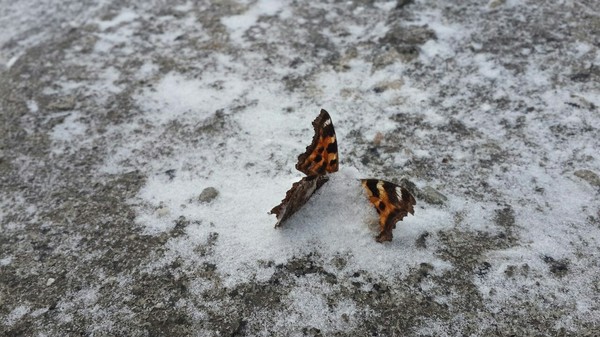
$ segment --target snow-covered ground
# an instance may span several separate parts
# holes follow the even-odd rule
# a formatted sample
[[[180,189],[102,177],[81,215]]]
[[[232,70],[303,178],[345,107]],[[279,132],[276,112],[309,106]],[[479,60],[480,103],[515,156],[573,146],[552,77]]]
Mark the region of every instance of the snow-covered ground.
[[[295,2],[266,0],[209,2],[115,1],[0,1],[0,64],[0,260],[0,332],[9,335],[320,335],[591,335],[600,331],[600,70],[599,37],[600,5],[593,1],[531,2],[511,0],[483,2],[397,1]],[[322,107],[330,112],[336,130],[341,168],[282,229],[274,229],[275,217],[267,213],[303,175],[293,167],[314,134],[311,123]],[[380,178],[409,186],[417,200],[415,214],[398,223],[392,243],[375,243],[377,216],[356,178]]]

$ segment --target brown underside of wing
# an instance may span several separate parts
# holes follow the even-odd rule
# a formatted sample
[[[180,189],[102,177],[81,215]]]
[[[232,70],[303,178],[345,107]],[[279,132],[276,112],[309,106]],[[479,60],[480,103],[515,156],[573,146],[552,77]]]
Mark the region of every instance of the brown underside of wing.
[[[309,176],[316,175],[323,175],[327,173],[332,173],[338,171],[339,165],[336,136],[330,116],[323,108],[318,117],[312,123],[315,133],[311,143],[306,149],[305,153],[298,156],[298,161],[295,168]]]
[[[397,222],[402,220],[409,213],[414,215],[414,205],[416,205],[416,201],[409,191],[402,187],[386,181],[375,179],[364,179],[360,181],[367,192],[370,202],[373,204],[379,215],[380,234],[375,238],[379,242],[391,241],[393,237],[392,230],[395,229]]]
[[[274,207],[269,213],[276,215],[277,221],[275,225],[276,228],[281,226],[288,218],[296,212],[308,201],[315,191],[319,189],[329,178],[325,176],[309,176],[303,178],[299,181],[294,183],[290,189],[286,193],[285,197],[280,204]]]

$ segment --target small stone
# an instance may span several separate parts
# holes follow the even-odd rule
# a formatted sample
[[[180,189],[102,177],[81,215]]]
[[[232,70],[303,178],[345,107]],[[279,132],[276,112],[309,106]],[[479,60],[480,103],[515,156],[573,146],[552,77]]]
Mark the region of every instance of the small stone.
[[[54,278],[48,278],[46,284],[46,286],[50,286],[57,280]]]
[[[422,263],[419,265],[419,269],[418,271],[420,276],[422,277],[426,277],[430,275],[435,268],[434,267],[434,266],[428,263]]]
[[[374,137],[373,142],[374,145],[379,146],[382,142],[384,138],[384,136],[381,132],[377,132]]]
[[[169,208],[166,206],[162,205],[157,208],[156,213],[158,216],[159,217],[163,217],[167,216],[170,212]]]
[[[482,263],[475,267],[475,274],[476,274],[481,277],[487,275],[491,268],[491,264],[489,262],[485,261],[482,262]]]
[[[61,98],[48,104],[47,108],[48,110],[59,111],[64,111],[71,110],[75,107],[76,101],[76,100],[75,96],[66,96],[68,97]]]
[[[389,81],[383,81],[378,83],[372,90],[376,93],[380,93],[389,90],[397,90],[401,89],[404,84],[404,83],[400,78],[399,80]]]
[[[598,187],[600,187],[600,178],[595,172],[588,170],[579,170],[574,172],[574,175],[586,181],[593,186]]]
[[[432,204],[436,204],[441,205],[445,203],[446,200],[447,202],[447,197],[442,194],[433,188],[429,186],[425,186],[420,192],[419,196],[426,202]]]
[[[397,25],[390,28],[384,37],[379,39],[381,44],[388,44],[394,47],[398,50],[398,46],[416,46],[424,44],[429,40],[435,40],[436,36],[435,32],[426,26],[411,26]]]
[[[488,6],[493,9],[501,6],[505,4],[506,2],[506,0],[493,0],[489,2]]]
[[[565,259],[559,260],[557,260],[550,256],[544,255],[543,257],[542,255],[542,260],[549,265],[550,272],[559,277],[562,277],[566,275],[569,271],[569,261]]]
[[[389,49],[391,50],[380,52],[374,56],[373,65],[375,69],[379,69],[394,63],[395,62],[402,59],[402,55],[399,53],[394,49]]]
[[[426,240],[429,235],[429,232],[426,231],[418,237],[416,241],[416,245],[418,248],[425,249],[427,248],[427,245]]]
[[[513,277],[515,273],[516,267],[514,265],[510,265],[505,269],[504,274],[508,277]]]
[[[198,198],[199,201],[203,203],[208,203],[215,199],[218,195],[219,194],[218,190],[213,187],[206,187],[201,193]]]
[[[185,218],[184,216],[180,216],[176,221],[175,219],[175,226],[172,233],[175,236],[181,235],[185,232],[185,228],[190,225],[190,221]]]
[[[171,182],[175,177],[176,170],[174,169],[169,169],[164,172],[168,177]]]

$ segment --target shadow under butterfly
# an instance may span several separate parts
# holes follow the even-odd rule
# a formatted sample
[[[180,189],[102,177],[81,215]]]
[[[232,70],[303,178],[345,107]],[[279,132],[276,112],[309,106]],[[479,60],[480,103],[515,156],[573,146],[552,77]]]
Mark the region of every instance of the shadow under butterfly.
[[[294,183],[280,204],[273,208],[269,213],[276,215],[277,221],[274,228],[282,226],[285,221],[305,204],[315,192],[329,180],[327,174],[337,172],[339,167],[339,163],[336,136],[331,119],[327,111],[321,109],[319,116],[312,122],[315,132],[312,143],[306,148],[306,152],[298,156],[298,161],[295,168],[307,175],[299,181]],[[409,213],[414,215],[415,198],[405,188],[389,182],[377,179],[360,179],[361,183],[367,193],[369,200],[374,206],[379,215],[379,224],[380,234],[375,238],[377,242],[391,241],[393,237],[392,230],[396,228],[396,223],[401,220]]]

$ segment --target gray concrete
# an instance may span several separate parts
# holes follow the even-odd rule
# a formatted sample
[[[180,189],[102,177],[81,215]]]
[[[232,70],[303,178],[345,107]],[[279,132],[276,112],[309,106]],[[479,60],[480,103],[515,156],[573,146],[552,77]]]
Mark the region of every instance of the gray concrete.
[[[133,96],[149,84],[134,77],[140,65],[150,58],[159,67],[158,76],[173,71],[201,75],[203,69],[214,66],[209,56],[217,51],[235,59],[252,50],[264,60],[248,67],[293,67],[304,64],[311,69],[306,75],[280,77],[266,68],[256,72],[268,80],[282,82],[288,91],[311,96],[311,79],[327,67],[344,72],[353,57],[373,64],[375,70],[395,62],[405,63],[412,81],[436,91],[440,101],[461,92],[452,81],[469,73],[449,59],[442,67],[425,67],[419,60],[420,47],[437,36],[425,25],[402,26],[403,22],[427,10],[438,10],[446,21],[477,29],[470,38],[473,52],[487,52],[513,74],[525,73],[531,57],[523,50],[539,50],[534,59],[550,75],[551,87],[571,90],[575,96],[564,107],[588,113],[589,128],[572,129],[556,121],[548,142],[560,145],[560,139],[598,142],[599,107],[576,96],[578,92],[599,90],[600,72],[596,64],[600,39],[600,4],[596,1],[577,1],[568,5],[531,1],[525,5],[511,6],[512,1],[471,2],[447,5],[443,2],[401,1],[388,12],[377,11],[372,0],[323,4],[320,9],[297,2],[289,6],[295,15],[306,18],[304,25],[269,17],[259,18],[277,28],[264,32],[257,26],[244,35],[248,45],[233,44],[219,18],[245,12],[246,7],[231,0],[193,5],[191,11],[208,35],[207,39],[191,35],[178,36],[177,48],[162,50],[152,44],[152,36],[169,30],[184,14],[161,2],[109,1],[97,4],[63,1],[61,5],[29,0],[31,11],[18,10],[10,1],[0,1],[1,21],[10,25],[0,50],[4,62],[20,54],[10,68],[0,66],[0,259],[0,336],[124,335],[131,336],[354,335],[393,336],[438,335],[440,330],[452,335],[515,336],[599,336],[598,306],[591,309],[597,316],[573,316],[568,329],[554,324],[575,312],[577,303],[552,305],[553,293],[541,293],[536,300],[511,298],[501,310],[488,306],[475,282],[491,268],[486,253],[522,245],[517,229],[526,225],[515,220],[514,205],[528,200],[507,200],[504,194],[485,184],[499,164],[513,161],[517,156],[506,143],[486,143],[486,126],[474,127],[455,114],[488,103],[501,112],[513,112],[498,129],[519,139],[538,159],[548,150],[542,138],[528,138],[527,128],[545,117],[546,102],[494,97],[494,86],[472,88],[475,101],[458,100],[453,108],[437,106],[448,123],[438,127],[415,115],[396,115],[397,130],[385,135],[388,144],[400,144],[408,137],[439,151],[439,160],[414,159],[404,167],[409,181],[449,181],[420,190],[422,207],[442,207],[453,194],[497,204],[494,225],[502,229],[501,236],[452,228],[422,235],[414,244],[426,250],[433,235],[443,248],[435,254],[455,267],[450,273],[434,274],[429,263],[423,263],[395,283],[358,271],[352,277],[340,277],[324,268],[318,252],[278,265],[270,281],[248,281],[232,289],[221,286],[220,275],[213,264],[190,265],[180,260],[152,274],[140,268],[161,255],[169,238],[185,235],[186,218],[171,231],[149,236],[133,221],[137,215],[129,202],[149,178],[142,168],[112,175],[98,169],[128,137],[110,131],[144,113],[134,103]],[[297,326],[275,326],[277,314],[287,311],[282,299],[306,276],[337,289],[326,298],[331,307],[343,299],[357,303],[359,313],[350,329],[324,332],[303,321]],[[581,247],[581,260],[568,261],[548,256],[538,258],[548,265],[546,274],[530,271],[527,262],[506,267],[506,279],[520,277],[524,284],[549,279],[568,285],[573,264],[598,268],[598,242],[590,239],[588,247]],[[332,41],[322,27],[339,28],[344,25],[328,21],[329,10],[350,18],[358,5],[366,8],[354,20],[377,20],[393,28],[378,40],[358,42]],[[93,51],[101,31],[95,20],[109,20],[124,8],[153,15],[139,19],[129,41],[101,56]],[[395,169],[381,154],[398,150],[392,146],[375,147],[358,130],[347,137],[347,159],[384,177],[398,178]],[[241,133],[229,115],[218,115],[202,128],[183,124],[160,132],[165,142],[200,143]],[[545,165],[563,167],[565,176],[580,177],[597,190],[599,170],[597,156],[586,163],[577,160],[556,161],[551,154]],[[75,110],[81,112],[78,122],[86,125],[86,143],[53,143],[50,133]],[[476,167],[454,167],[452,158],[442,161],[446,149],[461,146],[475,155]],[[99,70],[114,66],[121,74],[114,82],[122,89],[117,93],[92,87],[102,81]],[[136,154],[134,168],[170,149],[149,147]],[[214,287],[201,297],[191,293],[190,281],[201,278]],[[596,271],[588,294],[600,300],[600,272]],[[594,49],[580,55],[572,50],[575,41],[584,41]],[[196,194],[205,202],[222,197],[217,189]],[[210,255],[218,233],[195,251]],[[372,93],[384,93],[400,83],[382,83]],[[56,83],[69,82],[81,86],[79,90],[66,90]],[[588,219],[590,228],[599,229],[599,213]],[[431,297],[450,295],[446,303],[434,302]],[[443,329],[423,330],[432,320]],[[536,86],[532,83],[524,88],[535,98]],[[417,130],[427,130],[432,137],[420,139]],[[185,309],[176,305],[183,298],[190,303]],[[11,14],[30,15],[22,22]],[[598,191],[584,197],[598,201]],[[121,275],[127,275],[131,282],[121,283]],[[190,306],[204,315],[193,316]],[[598,212],[598,205],[590,204],[591,212]],[[543,198],[544,182],[537,193]],[[27,105],[34,99],[38,109]],[[456,227],[463,220],[456,214]],[[84,294],[94,288],[93,297]],[[337,263],[344,265],[343,255]]]

